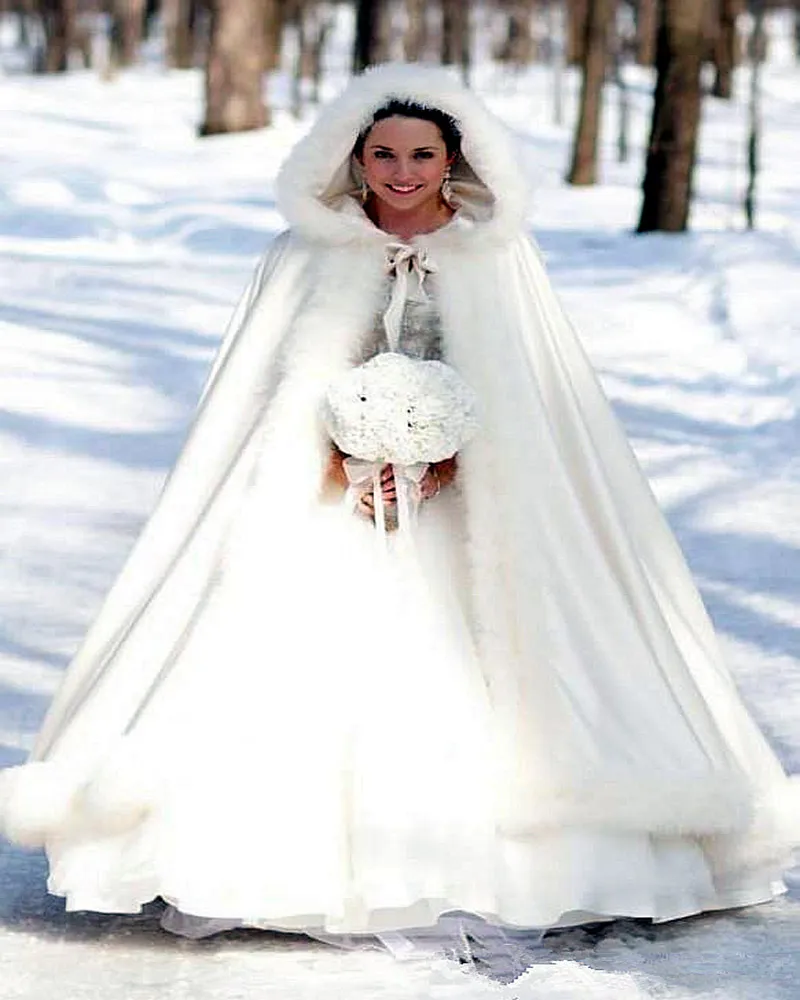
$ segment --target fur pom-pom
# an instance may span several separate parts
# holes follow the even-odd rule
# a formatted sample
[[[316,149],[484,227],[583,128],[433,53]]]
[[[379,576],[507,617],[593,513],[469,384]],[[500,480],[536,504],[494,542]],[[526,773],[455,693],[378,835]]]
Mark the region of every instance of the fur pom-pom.
[[[21,766],[7,769],[0,773],[0,832],[10,841],[20,846],[34,848],[43,846],[50,833],[66,824],[73,809],[76,786],[73,777],[63,767],[53,762],[33,762]]]
[[[89,829],[94,832],[112,836],[132,829],[144,819],[153,807],[156,795],[155,769],[145,765],[133,748],[122,742],[98,768],[90,773],[58,761],[34,762],[0,772],[0,834],[13,843],[28,848],[43,847],[50,836]]]

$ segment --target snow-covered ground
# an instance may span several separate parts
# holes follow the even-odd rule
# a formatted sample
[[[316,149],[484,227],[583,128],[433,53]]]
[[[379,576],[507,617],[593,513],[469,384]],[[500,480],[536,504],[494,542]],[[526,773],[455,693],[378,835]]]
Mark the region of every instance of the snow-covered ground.
[[[202,80],[194,73],[166,73],[151,64],[105,84],[84,72],[53,80],[8,74],[0,85],[0,765],[22,761],[58,679],[143,522],[176,452],[221,329],[259,251],[280,227],[271,192],[277,164],[306,125],[284,112],[285,81],[274,79],[275,125],[261,134],[196,140]],[[482,64],[477,86],[518,133],[537,190],[531,222],[549,258],[550,269],[693,566],[744,694],[789,770],[800,771],[800,178],[800,71],[779,42],[765,77],[765,131],[757,233],[742,232],[744,104],[707,101],[693,233],[687,236],[633,236],[649,94],[646,74],[630,71],[633,152],[629,164],[613,163],[616,95],[610,90],[600,187],[580,191],[563,186],[576,81],[568,79],[568,121],[551,124],[549,75],[540,69],[519,77]],[[773,905],[655,927],[626,920],[601,930],[561,932],[530,948],[531,970],[509,986],[436,958],[399,963],[382,952],[342,952],[301,938],[240,932],[194,945],[159,932],[153,912],[132,919],[63,913],[59,901],[45,896],[43,859],[2,845],[0,849],[0,999],[196,1000],[286,997],[550,1000],[796,1000],[800,990],[800,873],[789,878],[789,895]]]

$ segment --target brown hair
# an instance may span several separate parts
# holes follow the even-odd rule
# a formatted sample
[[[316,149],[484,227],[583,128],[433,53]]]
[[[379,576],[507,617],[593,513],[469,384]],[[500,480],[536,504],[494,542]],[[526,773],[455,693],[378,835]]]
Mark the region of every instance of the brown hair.
[[[461,141],[461,132],[457,122],[453,117],[437,108],[413,102],[393,98],[374,112],[371,122],[360,132],[354,145],[353,154],[357,159],[362,160],[364,145],[370,131],[377,122],[395,116],[420,119],[431,122],[438,127],[447,150],[448,156],[454,156],[460,153]]]

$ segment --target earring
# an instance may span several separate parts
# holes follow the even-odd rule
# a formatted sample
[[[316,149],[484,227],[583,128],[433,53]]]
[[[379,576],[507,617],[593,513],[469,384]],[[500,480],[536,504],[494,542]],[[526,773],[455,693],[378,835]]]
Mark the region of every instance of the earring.
[[[368,200],[370,190],[367,184],[365,179],[362,179],[361,188],[361,199],[363,205]]]
[[[451,166],[448,164],[445,169],[442,183],[440,191],[442,199],[448,206],[452,207],[452,203],[453,193],[451,183]]]

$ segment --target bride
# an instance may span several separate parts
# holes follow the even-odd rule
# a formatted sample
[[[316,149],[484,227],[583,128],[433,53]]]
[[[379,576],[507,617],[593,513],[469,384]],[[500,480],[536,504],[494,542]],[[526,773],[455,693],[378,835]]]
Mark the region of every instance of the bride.
[[[292,152],[279,177],[279,203],[289,227],[268,249],[235,315],[199,405],[191,433],[154,513],[63,681],[27,765],[4,772],[0,810],[7,838],[48,850],[51,892],[67,897],[67,908],[131,913],[158,895],[169,903],[172,927],[193,919],[330,934],[377,933],[432,926],[447,911],[468,911],[500,926],[546,928],[626,915],[663,921],[702,911],[764,902],[779,894],[796,836],[790,782],[740,701],[687,568],[545,275],[538,250],[525,233],[525,186],[514,147],[497,119],[443,71],[412,66],[379,68],[354,81]],[[417,485],[420,508],[412,534],[392,532],[377,546],[375,494],[349,484],[347,463],[326,432],[320,413],[327,388],[341,373],[387,350],[451,365],[476,394],[478,431],[453,457],[429,467]],[[397,486],[387,465],[377,502],[393,508]]]

